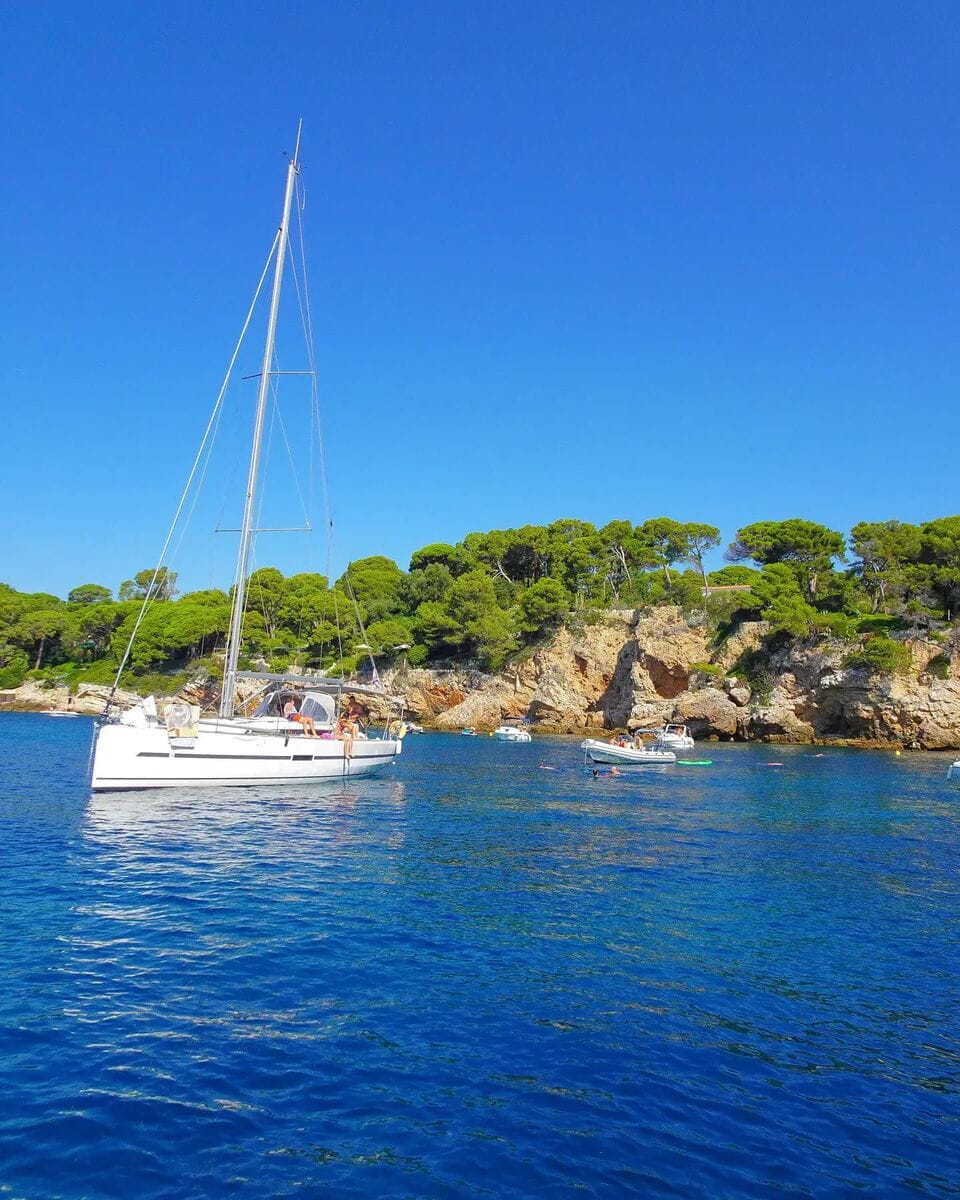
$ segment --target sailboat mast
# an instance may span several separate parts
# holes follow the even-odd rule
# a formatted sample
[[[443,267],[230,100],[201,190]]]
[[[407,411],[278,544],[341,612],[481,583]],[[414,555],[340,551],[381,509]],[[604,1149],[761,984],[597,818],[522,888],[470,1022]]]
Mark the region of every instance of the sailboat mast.
[[[275,265],[264,352],[259,384],[245,501],[238,554],[232,609],[228,636],[224,679],[219,716],[227,718],[234,716],[236,675],[241,641],[249,556],[252,540],[254,515],[263,432],[272,371],[280,296],[289,234],[289,221],[295,181],[299,169],[298,156],[300,135],[298,129],[297,148],[288,165],[282,217],[277,240]]]

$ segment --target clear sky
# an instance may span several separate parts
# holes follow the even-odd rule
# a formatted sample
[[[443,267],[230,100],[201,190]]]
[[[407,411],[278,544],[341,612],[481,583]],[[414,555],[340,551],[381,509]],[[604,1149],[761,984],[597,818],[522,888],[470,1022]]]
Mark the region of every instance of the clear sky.
[[[924,519],[959,511],[960,212],[960,10],[955,3],[588,0],[214,3],[6,5],[3,13],[0,388],[4,507],[0,527],[0,578],[22,589],[64,592],[81,582],[117,583],[154,561],[278,218],[285,158],[301,114],[308,250],[337,534],[335,563],[384,552],[403,564],[426,542],[557,517],[708,520],[729,539],[744,522],[799,515],[845,530],[858,519]],[[195,521],[175,563],[187,588],[228,583],[234,548]],[[289,536],[257,554],[289,571],[318,567]],[[239,367],[259,369],[253,345]]]

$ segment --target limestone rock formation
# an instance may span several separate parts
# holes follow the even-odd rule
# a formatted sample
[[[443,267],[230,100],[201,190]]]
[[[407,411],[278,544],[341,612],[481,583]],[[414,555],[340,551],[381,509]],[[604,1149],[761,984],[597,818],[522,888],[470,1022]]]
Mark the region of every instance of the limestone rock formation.
[[[457,667],[448,669],[404,668],[382,673],[387,692],[404,695],[410,716],[441,729],[492,729],[505,718],[528,718],[542,730],[569,733],[624,728],[656,728],[669,721],[687,722],[696,737],[801,742],[832,740],[936,749],[960,747],[960,647],[939,636],[909,638],[911,669],[902,676],[884,675],[844,666],[851,646],[825,637],[804,641],[772,636],[765,622],[745,623],[717,646],[707,625],[675,608],[663,607],[647,612],[595,612],[559,630],[522,659],[496,675]],[[72,699],[67,691],[32,681],[0,696],[8,707],[102,712],[109,688],[84,683]],[[201,680],[188,698],[209,708],[215,695]],[[388,706],[365,698],[362,707],[375,719],[385,718]],[[120,692],[115,699],[123,708],[137,701],[136,695]]]
[[[747,622],[717,647],[711,644],[709,631],[674,608],[659,608],[650,613],[607,613],[578,628],[562,629],[524,661],[499,675],[421,670],[394,679],[393,686],[406,692],[411,713],[440,728],[491,728],[505,717],[528,717],[544,731],[576,733],[615,728],[656,728],[668,721],[685,721],[696,737],[794,742],[846,740],[867,744],[898,743],[922,749],[960,746],[960,663],[946,655],[942,644],[922,639],[909,641],[914,668],[904,677],[879,675],[842,666],[851,647],[824,637],[812,643],[769,638],[769,627],[763,622]],[[933,660],[950,662],[947,679],[931,674]],[[748,679],[736,666],[757,650]]]

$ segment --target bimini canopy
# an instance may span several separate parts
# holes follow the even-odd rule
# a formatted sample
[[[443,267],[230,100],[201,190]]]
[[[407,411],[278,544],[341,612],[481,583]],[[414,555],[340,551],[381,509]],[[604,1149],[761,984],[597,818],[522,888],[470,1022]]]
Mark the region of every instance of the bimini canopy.
[[[337,695],[342,693],[379,698],[397,704],[402,703],[404,698],[388,694],[382,687],[360,684],[341,679],[254,671],[237,671],[236,678],[260,679],[265,682],[285,683],[304,686],[312,691]]]
[[[332,696],[314,692],[309,692],[304,695],[300,710],[302,714],[313,719],[316,724],[333,724],[335,715],[336,703]]]
[[[317,692],[308,692],[302,696],[298,693],[288,689],[278,688],[265,695],[253,714],[254,717],[280,716],[287,699],[294,699],[297,703],[299,712],[313,720],[317,725],[332,725],[335,717],[336,703],[334,697]]]

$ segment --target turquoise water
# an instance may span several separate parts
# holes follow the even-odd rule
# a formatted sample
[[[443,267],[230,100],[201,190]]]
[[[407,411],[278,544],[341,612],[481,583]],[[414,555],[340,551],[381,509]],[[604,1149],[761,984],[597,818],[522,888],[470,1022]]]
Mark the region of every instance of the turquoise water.
[[[529,746],[437,735],[408,738],[402,763],[386,777],[348,787],[89,796],[84,786],[91,722],[0,714],[0,1195],[14,1197],[373,1196],[714,1197],[959,1195],[960,789],[943,780],[950,756],[711,745],[712,767],[649,769],[624,779],[592,779],[574,742],[542,739]]]

